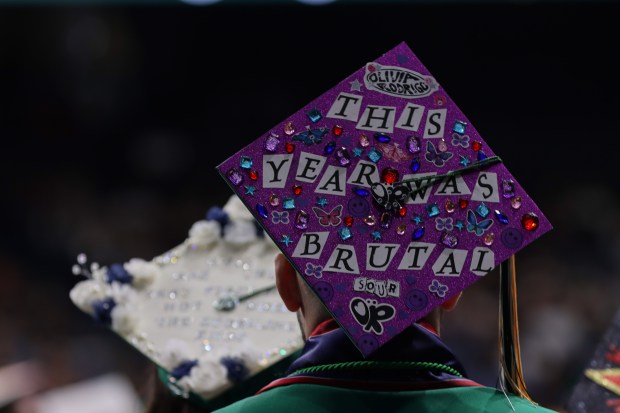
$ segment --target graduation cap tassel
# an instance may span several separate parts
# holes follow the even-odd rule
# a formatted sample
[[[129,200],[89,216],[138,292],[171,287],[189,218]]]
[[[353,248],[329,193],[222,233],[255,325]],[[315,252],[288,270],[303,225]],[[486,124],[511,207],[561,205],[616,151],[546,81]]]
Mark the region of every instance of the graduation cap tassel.
[[[499,344],[500,366],[500,378],[503,388],[533,403],[534,403],[527,391],[522,372],[519,338],[517,303],[517,295],[515,255],[512,255],[500,265],[500,291],[499,324]]]

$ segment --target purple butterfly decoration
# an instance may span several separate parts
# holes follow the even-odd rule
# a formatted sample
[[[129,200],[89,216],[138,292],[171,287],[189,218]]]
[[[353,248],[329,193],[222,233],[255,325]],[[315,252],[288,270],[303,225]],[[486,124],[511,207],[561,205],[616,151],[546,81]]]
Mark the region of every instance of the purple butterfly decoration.
[[[435,166],[440,167],[445,165],[445,161],[449,160],[454,154],[450,152],[441,152],[437,151],[435,147],[431,141],[427,141],[427,151],[425,155],[426,160],[434,164]]]
[[[325,226],[336,226],[340,225],[341,221],[341,217],[343,206],[341,205],[336,205],[329,213],[318,207],[311,207],[316,216],[319,220],[320,225]]]

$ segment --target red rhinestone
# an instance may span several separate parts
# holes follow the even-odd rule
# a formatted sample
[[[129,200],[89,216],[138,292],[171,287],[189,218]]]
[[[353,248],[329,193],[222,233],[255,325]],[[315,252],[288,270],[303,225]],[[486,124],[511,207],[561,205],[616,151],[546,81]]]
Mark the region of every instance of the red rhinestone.
[[[464,199],[459,199],[459,208],[461,209],[465,209],[468,205],[468,200]]]
[[[400,208],[398,212],[399,216],[402,217],[406,216],[407,212],[407,208],[403,206],[403,207]]]
[[[523,216],[521,220],[521,223],[524,229],[528,231],[532,231],[538,228],[539,224],[539,218],[533,213],[528,213]]]
[[[290,154],[291,153],[295,150],[295,145],[291,143],[286,143],[285,148],[286,152]]]
[[[355,219],[351,216],[347,216],[344,218],[344,222],[347,227],[352,227],[354,220]]]
[[[398,181],[399,177],[399,173],[396,169],[390,168],[386,168],[381,172],[381,177],[382,181],[388,184],[392,184],[397,181]]]
[[[302,192],[302,187],[298,185],[294,185],[296,186],[293,186],[293,193],[296,195],[300,195]]]
[[[472,144],[472,148],[474,151],[478,151],[481,150],[482,146],[482,143],[478,141],[473,141]]]
[[[255,171],[251,171],[249,174],[250,179],[254,181],[258,180],[258,172],[254,170]]]
[[[336,136],[341,136],[343,132],[343,127],[338,125],[335,125],[332,130],[333,134]]]

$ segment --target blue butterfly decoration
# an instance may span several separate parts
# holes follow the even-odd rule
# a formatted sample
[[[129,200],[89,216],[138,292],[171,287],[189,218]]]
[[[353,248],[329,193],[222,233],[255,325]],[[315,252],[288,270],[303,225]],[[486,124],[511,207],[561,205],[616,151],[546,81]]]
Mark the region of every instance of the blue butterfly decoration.
[[[441,152],[437,151],[435,147],[431,141],[427,141],[427,151],[425,155],[426,160],[434,164],[435,166],[440,167],[445,165],[445,161],[449,160],[453,156],[453,152]]]
[[[474,213],[472,210],[468,210],[467,215],[467,232],[474,232],[478,236],[480,236],[487,230],[492,226],[493,222],[491,219],[486,219],[478,222]]]
[[[329,130],[326,128],[318,128],[316,129],[311,129],[305,131],[294,135],[292,139],[298,141],[304,142],[307,145],[317,144],[321,143],[324,136]]]

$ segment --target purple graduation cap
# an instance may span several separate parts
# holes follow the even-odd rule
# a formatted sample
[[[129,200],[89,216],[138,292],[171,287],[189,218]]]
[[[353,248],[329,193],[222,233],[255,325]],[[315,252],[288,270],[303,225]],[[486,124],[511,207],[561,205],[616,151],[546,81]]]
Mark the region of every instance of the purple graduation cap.
[[[506,259],[552,228],[550,223],[452,100],[404,42],[361,68],[219,165],[218,171],[253,214],[363,354],[367,356],[448,299],[478,280]]]

